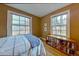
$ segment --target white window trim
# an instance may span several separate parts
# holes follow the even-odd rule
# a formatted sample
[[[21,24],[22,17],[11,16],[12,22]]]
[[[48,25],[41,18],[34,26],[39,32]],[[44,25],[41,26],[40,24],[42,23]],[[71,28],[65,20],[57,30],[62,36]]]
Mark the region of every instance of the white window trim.
[[[32,17],[22,14],[8,10],[7,15],[7,36],[12,36],[12,25],[11,16],[10,18],[11,14],[13,14],[21,16],[27,17],[31,19],[30,21],[31,21],[30,25],[31,24],[30,26],[31,28],[30,32],[31,30],[31,35],[32,33]]]
[[[69,39],[70,37],[70,10],[66,10],[66,11],[55,14],[51,16],[51,18],[52,20],[52,17],[57,16],[63,14],[68,13],[67,25],[67,32],[66,30],[67,34],[67,38],[65,39]],[[50,25],[50,34],[52,32],[51,27],[52,29],[51,23]]]

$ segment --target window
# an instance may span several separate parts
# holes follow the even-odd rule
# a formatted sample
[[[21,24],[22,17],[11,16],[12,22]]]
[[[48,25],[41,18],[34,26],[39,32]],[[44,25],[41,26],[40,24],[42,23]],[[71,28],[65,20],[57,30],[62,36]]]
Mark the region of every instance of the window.
[[[68,22],[69,24],[68,19],[68,12],[64,12],[66,13],[63,13],[56,15],[51,18],[51,34],[53,34],[53,35],[61,38],[65,38],[65,40],[68,36],[68,31],[69,33],[68,28],[69,30],[68,25],[69,27]]]
[[[14,37],[14,35],[27,34],[31,33],[31,29],[32,31],[31,26],[31,18],[23,15],[17,14],[19,13],[15,14],[17,13],[10,13],[12,12],[8,13],[11,15],[9,15],[11,20],[7,22],[12,24],[8,24],[11,25],[7,28],[11,27],[10,28],[9,30],[11,31],[9,35],[13,35]],[[8,30],[8,32],[9,32],[9,31]]]

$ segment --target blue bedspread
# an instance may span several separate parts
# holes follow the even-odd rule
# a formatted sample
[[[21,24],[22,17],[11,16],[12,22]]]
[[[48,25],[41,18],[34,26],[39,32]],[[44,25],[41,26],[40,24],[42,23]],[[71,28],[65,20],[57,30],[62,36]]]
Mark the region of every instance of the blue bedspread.
[[[32,48],[33,48],[39,45],[40,43],[39,38],[36,38],[38,37],[31,35],[33,34],[25,34],[25,36],[30,43]]]
[[[37,37],[31,34],[26,34],[22,35],[12,36],[8,37],[0,38],[0,56],[42,56],[46,55],[45,49],[43,44],[41,40]]]

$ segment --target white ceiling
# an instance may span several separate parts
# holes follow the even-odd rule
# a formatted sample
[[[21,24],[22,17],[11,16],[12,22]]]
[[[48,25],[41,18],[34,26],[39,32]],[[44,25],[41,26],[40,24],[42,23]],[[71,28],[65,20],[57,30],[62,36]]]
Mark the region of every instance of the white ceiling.
[[[56,10],[61,8],[70,4],[71,3],[49,3],[51,4],[47,3],[42,3],[44,4],[40,3],[39,4],[31,3],[33,4],[24,3],[26,4],[18,3],[20,4],[16,3],[18,4],[5,4],[10,6],[13,7],[14,7],[21,10],[29,13],[39,17],[42,17]]]

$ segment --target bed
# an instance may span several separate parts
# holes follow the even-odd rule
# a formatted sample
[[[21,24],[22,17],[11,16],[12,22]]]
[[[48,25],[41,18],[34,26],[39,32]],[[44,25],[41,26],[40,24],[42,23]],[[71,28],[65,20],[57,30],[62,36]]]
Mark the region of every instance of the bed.
[[[44,46],[41,40],[37,37],[31,34],[24,34],[24,35],[10,36],[11,37],[0,38],[0,56],[45,56],[46,54]]]

